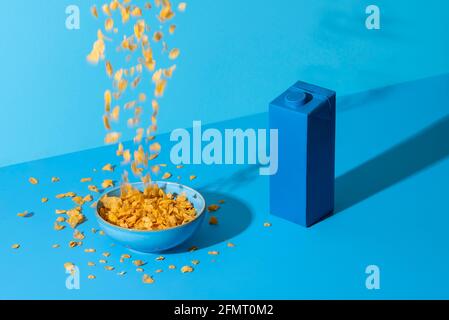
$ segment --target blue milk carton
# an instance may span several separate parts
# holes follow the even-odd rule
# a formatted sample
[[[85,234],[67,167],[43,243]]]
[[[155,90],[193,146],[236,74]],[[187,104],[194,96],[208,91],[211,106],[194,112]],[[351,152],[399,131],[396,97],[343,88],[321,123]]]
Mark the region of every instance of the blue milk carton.
[[[270,103],[269,110],[270,129],[278,129],[278,170],[276,174],[270,176],[270,209],[272,214],[304,226],[311,226],[333,212],[334,206],[334,174],[335,152],[336,95],[333,91],[302,82],[297,82],[291,87]]]

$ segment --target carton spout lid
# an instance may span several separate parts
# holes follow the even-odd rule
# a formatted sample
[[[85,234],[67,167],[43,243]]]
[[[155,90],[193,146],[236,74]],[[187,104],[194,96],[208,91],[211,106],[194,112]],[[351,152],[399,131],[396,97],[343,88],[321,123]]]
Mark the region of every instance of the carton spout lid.
[[[298,107],[302,106],[307,103],[307,93],[301,90],[296,88],[293,88],[287,92],[284,97],[285,103],[290,106],[293,107]]]

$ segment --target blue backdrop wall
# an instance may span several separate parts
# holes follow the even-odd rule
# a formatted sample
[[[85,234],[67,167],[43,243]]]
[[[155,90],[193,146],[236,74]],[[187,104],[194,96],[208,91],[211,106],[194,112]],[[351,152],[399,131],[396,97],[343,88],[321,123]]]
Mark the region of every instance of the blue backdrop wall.
[[[449,53],[448,26],[449,2],[442,0],[410,1],[365,0],[347,0],[211,1],[190,0],[185,13],[177,15],[176,20],[178,27],[171,43],[181,49],[178,67],[162,101],[159,122],[161,133],[175,128],[190,126],[193,119],[208,123],[265,111],[269,101],[298,78],[337,90],[339,96],[381,86],[443,73],[449,71]],[[50,0],[44,1],[18,0],[7,3],[0,12],[0,31],[1,35],[0,66],[2,73],[0,81],[0,137],[1,141],[0,166],[96,147],[103,144],[103,91],[110,85],[102,68],[94,68],[87,63],[85,58],[90,49],[100,23],[91,17],[89,9],[95,0]],[[367,30],[365,26],[365,8],[372,3],[380,7],[381,13],[381,30]],[[79,6],[81,13],[80,30],[69,30],[65,27],[66,7],[73,4]]]

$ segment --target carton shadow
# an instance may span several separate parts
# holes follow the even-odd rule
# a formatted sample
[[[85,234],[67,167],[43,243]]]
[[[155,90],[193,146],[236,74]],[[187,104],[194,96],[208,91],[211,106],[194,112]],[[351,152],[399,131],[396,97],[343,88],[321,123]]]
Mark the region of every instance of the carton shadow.
[[[449,156],[449,116],[446,116],[408,139],[340,176],[336,178],[335,185],[335,213],[338,213],[366,199],[391,186],[401,181]]]
[[[205,212],[205,218],[203,223],[195,235],[184,243],[179,246],[169,250],[165,253],[186,253],[193,245],[199,249],[211,247],[229,240],[241,233],[250,225],[252,218],[251,210],[241,201],[226,194],[218,193],[214,191],[204,190],[199,190],[206,200],[207,205],[214,204],[218,204],[220,205],[220,209],[214,213]],[[210,225],[209,220],[211,216],[216,216],[218,220],[218,225]],[[219,204],[219,199],[220,200],[224,200],[226,203]]]

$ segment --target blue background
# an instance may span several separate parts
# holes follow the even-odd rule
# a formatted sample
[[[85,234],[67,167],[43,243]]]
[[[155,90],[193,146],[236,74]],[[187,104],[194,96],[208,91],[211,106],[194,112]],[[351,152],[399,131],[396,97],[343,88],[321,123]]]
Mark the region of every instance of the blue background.
[[[70,208],[70,199],[55,200],[56,193],[73,191],[85,196],[88,187],[79,182],[81,177],[92,176],[98,186],[106,176],[119,181],[121,169],[112,174],[93,169],[115,160],[113,147],[102,147],[36,161],[30,160],[102,145],[103,91],[108,85],[103,69],[91,67],[84,61],[97,27],[88,14],[88,1],[79,4],[82,10],[81,31],[69,31],[64,29],[66,1],[50,1],[44,6],[31,1],[18,1],[0,13],[0,28],[5,44],[0,53],[2,70],[0,131],[2,139],[1,165],[27,161],[26,163],[0,168],[0,198],[2,221],[0,225],[0,298],[51,298],[62,299],[93,298],[131,299],[258,298],[419,298],[430,299],[449,298],[448,209],[447,195],[449,176],[449,124],[448,111],[449,91],[447,27],[445,23],[449,5],[446,1],[375,1],[381,8],[381,31],[365,30],[365,1],[313,1],[243,2],[191,1],[186,13],[178,16],[178,29],[175,42],[182,50],[176,73],[163,100],[160,122],[163,131],[199,120],[219,128],[266,128],[268,102],[298,79],[325,86],[338,91],[336,155],[336,214],[307,230],[268,213],[268,177],[259,176],[255,166],[188,166],[180,170],[170,166],[165,170],[181,175],[180,181],[200,190],[209,203],[226,200],[217,214],[220,226],[203,225],[198,235],[180,248],[164,254],[166,261],[154,262],[155,255],[132,255],[148,262],[144,269],[157,280],[153,285],[144,285],[132,264],[117,261],[125,249],[111,244],[107,237],[89,233],[97,225],[91,208],[84,208],[88,221],[79,227],[87,236],[82,247],[70,249],[67,244],[73,235],[69,228],[59,232],[53,230],[54,210]],[[81,290],[66,290],[63,264],[70,261],[81,267]],[[381,269],[381,290],[367,290],[365,268],[373,263]],[[178,269],[194,258],[201,261],[192,274],[181,274]],[[106,271],[98,261],[105,250],[111,252],[110,263],[117,271]],[[25,210],[32,211],[34,216],[24,219],[15,215]],[[160,142],[169,151],[168,135],[161,135]],[[40,179],[38,186],[27,183],[30,175]],[[195,253],[185,252],[191,244],[200,247]],[[220,250],[218,258],[207,255],[209,250]],[[60,176],[62,182],[51,184],[51,176]],[[97,267],[87,268],[86,261],[97,261]],[[169,162],[167,151],[157,161]],[[94,247],[97,253],[87,254],[83,249]],[[21,249],[11,250],[12,243],[21,243]],[[122,270],[129,272],[123,278],[114,273]],[[47,204],[39,203],[43,196],[51,198]],[[199,176],[192,183],[187,177],[192,174]],[[269,228],[262,227],[265,220],[274,224]],[[226,247],[228,240],[236,244],[235,248]],[[53,243],[62,244],[60,249],[51,249]],[[167,268],[172,263],[179,267],[175,271]],[[91,273],[98,277],[94,281],[86,278]]]
[[[334,89],[341,95],[438,74],[449,71],[449,43],[447,39],[447,15],[449,3],[442,0],[414,1],[306,0],[286,1],[202,1],[194,0],[189,2],[187,12],[176,16],[177,30],[170,43],[180,48],[182,53],[177,63],[178,67],[161,104],[160,131],[165,132],[178,127],[191,126],[192,119],[209,123],[265,111],[270,100],[298,79]],[[100,22],[92,18],[89,10],[94,1],[47,0],[44,5],[37,1],[19,0],[10,2],[0,13],[0,31],[3,45],[0,51],[0,67],[2,71],[0,82],[0,134],[3,150],[0,154],[0,166],[96,147],[103,144],[103,129],[101,121],[103,110],[103,92],[110,85],[102,67],[94,68],[87,63],[85,58],[90,49]],[[365,7],[375,3],[381,8],[381,30],[366,30],[365,25]],[[71,4],[79,5],[81,12],[80,30],[66,30],[65,25],[65,8]]]

